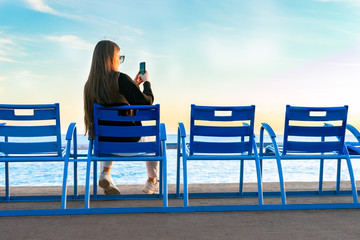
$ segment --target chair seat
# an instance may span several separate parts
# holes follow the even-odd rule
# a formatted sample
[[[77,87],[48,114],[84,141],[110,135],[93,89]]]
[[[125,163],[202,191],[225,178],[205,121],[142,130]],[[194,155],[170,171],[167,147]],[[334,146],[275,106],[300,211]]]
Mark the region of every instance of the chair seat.
[[[92,159],[94,161],[119,161],[119,157],[121,157],[121,161],[156,161],[161,160],[164,158],[160,156],[156,156],[149,154],[138,154],[140,155],[132,156],[118,156],[114,155],[102,156],[93,156]]]
[[[250,155],[246,153],[245,153],[240,155],[238,154],[204,154],[201,155],[199,154],[187,156],[187,160],[248,160],[253,159],[254,161],[255,155]]]

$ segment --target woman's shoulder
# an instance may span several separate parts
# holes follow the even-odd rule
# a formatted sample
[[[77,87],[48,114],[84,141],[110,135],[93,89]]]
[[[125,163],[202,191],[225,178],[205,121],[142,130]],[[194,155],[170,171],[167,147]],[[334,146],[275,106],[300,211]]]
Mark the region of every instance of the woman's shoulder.
[[[128,81],[128,80],[132,81],[132,79],[130,78],[131,77],[126,74],[121,72],[120,71],[119,80],[120,81]]]
[[[131,87],[136,86],[131,78],[127,74],[123,73],[120,72],[119,78],[118,80],[119,86],[126,87],[128,87],[133,88]]]

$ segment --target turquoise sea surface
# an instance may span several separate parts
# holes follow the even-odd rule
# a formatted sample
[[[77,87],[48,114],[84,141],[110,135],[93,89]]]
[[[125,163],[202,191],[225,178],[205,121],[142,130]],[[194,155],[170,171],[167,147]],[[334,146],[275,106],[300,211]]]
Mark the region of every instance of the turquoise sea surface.
[[[50,163],[10,163],[10,186],[62,186],[63,163]],[[234,183],[238,182],[240,165],[240,161],[192,161],[188,163],[188,171],[189,183]],[[298,160],[294,161],[282,161],[284,176],[286,181],[303,181],[307,182],[318,181],[319,164],[319,160]],[[112,170],[112,176],[116,184],[144,184],[147,178],[147,172],[144,162],[116,162]],[[263,181],[268,182],[278,182],[277,168],[275,160],[265,160],[263,167]],[[176,149],[167,149],[168,169],[168,180],[170,184],[174,184],[176,180]],[[336,161],[332,160],[325,161],[324,178],[325,181],[335,181],[336,177]],[[245,161],[245,171],[244,180],[247,182],[256,182],[255,165],[253,161]],[[80,153],[87,153],[88,141],[86,136],[78,135],[78,148]],[[85,185],[85,162],[78,163],[78,173],[79,185]],[[356,179],[360,179],[360,163],[356,160],[352,161]],[[345,161],[343,161],[342,168],[342,180],[348,180],[349,178]],[[0,163],[0,186],[4,186],[4,163]],[[167,143],[175,143],[177,138],[176,135],[168,134]],[[72,185],[73,171],[72,164],[70,164],[69,185]],[[281,136],[278,136],[278,141],[282,142]],[[257,136],[257,143],[259,138]]]

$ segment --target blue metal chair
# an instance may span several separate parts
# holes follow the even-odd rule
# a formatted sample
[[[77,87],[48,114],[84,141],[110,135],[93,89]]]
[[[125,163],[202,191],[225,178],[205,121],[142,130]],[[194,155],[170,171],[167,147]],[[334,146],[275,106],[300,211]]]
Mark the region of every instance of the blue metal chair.
[[[282,205],[286,208],[286,196],[324,196],[340,195],[340,178],[338,177],[337,191],[323,191],[322,186],[323,168],[324,160],[338,160],[345,159],[346,161],[350,177],[351,186],[352,190],[349,194],[353,196],[353,205],[358,205],[358,198],[352,166],[349,154],[345,144],[345,133],[347,121],[348,106],[340,107],[296,107],[287,105],[286,110],[283,145],[281,152],[276,141],[276,136],[273,130],[267,123],[263,123],[260,132],[260,148],[259,153],[261,160],[261,166],[264,159],[276,159],[278,170],[280,186],[280,192]],[[300,191],[285,192],[285,185],[281,161],[284,160],[304,160],[308,159],[320,159],[319,190],[315,191],[300,192]],[[273,151],[276,156],[269,156],[264,154],[264,130],[268,133],[271,138]],[[307,204],[308,206],[301,208],[324,208],[326,204]],[[326,124],[328,122],[337,122],[336,126],[330,124]],[[341,207],[345,207],[344,203],[335,203]],[[346,191],[342,192],[343,196]],[[324,123],[326,125],[319,125]]]
[[[259,205],[263,205],[262,184],[260,166],[257,149],[254,137],[254,126],[255,106],[229,107],[201,106],[191,105],[190,143],[186,144],[186,133],[183,123],[179,123],[177,146],[177,180],[176,195],[180,198],[180,162],[182,157],[183,163],[183,185],[184,207],[189,206],[188,179],[187,161],[200,161],[204,160],[208,161],[217,160],[225,161],[230,160],[240,161],[240,167],[239,192],[233,193],[190,193],[190,197],[222,197],[226,196],[235,197],[240,197],[244,196],[243,187],[244,160],[251,160],[255,162],[257,176],[258,190],[256,194],[258,197]],[[244,121],[243,125],[236,121]]]
[[[0,121],[4,121],[0,125],[0,162],[5,163],[5,197],[0,197],[0,201],[21,201],[60,200],[62,196],[31,196],[10,196],[10,163],[19,162],[25,162],[29,163],[38,162],[67,162],[70,158],[76,158],[76,150],[77,146],[76,129],[75,123],[71,123],[68,128],[66,136],[66,147],[62,147],[61,140],[60,120],[59,109],[59,103],[54,104],[42,105],[8,105],[0,104]],[[77,196],[77,187],[76,162],[74,165],[74,196]],[[70,153],[70,148],[73,140],[73,154]]]
[[[85,209],[90,208],[90,176],[91,162],[94,162],[93,199],[114,198],[114,195],[108,196],[103,195],[102,198],[98,197],[96,188],[97,184],[97,174],[96,161],[160,161],[160,189],[159,194],[148,195],[142,194],[136,194],[131,196],[119,195],[117,199],[154,199],[154,196],[163,199],[163,204],[164,208],[168,205],[167,180],[166,139],[166,135],[165,124],[160,124],[160,105],[136,105],[108,107],[102,106],[98,104],[94,104],[94,127],[96,138],[89,140],[89,147],[87,159],[86,184],[85,195]],[[123,138],[122,140],[129,137],[144,137],[151,136],[156,137],[154,142],[122,142],[114,140],[114,138]],[[142,121],[143,126],[137,126],[134,124],[130,126],[124,126],[123,122],[137,122]],[[121,156],[121,154],[133,154],[133,156]]]

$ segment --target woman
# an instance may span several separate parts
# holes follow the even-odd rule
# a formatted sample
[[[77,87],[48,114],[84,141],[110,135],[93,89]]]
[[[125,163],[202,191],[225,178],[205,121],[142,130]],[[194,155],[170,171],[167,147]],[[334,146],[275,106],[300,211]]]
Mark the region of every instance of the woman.
[[[85,129],[90,139],[94,138],[93,119],[93,104],[96,103],[103,105],[151,105],[154,99],[147,71],[143,75],[139,72],[133,80],[127,75],[118,71],[120,64],[124,62],[125,56],[120,55],[120,48],[115,42],[104,40],[98,43],[94,50],[91,67],[88,79],[85,85],[84,90]],[[104,194],[121,194],[111,177],[110,172],[114,162],[105,161],[100,164],[101,172],[99,179],[99,186],[104,189]],[[158,179],[157,174],[158,166],[158,162],[146,162],[146,166],[148,171],[148,179],[145,184],[144,192],[148,194],[154,193],[158,191]],[[143,82],[144,91],[142,93],[139,87]],[[130,141],[139,141],[136,138]]]

